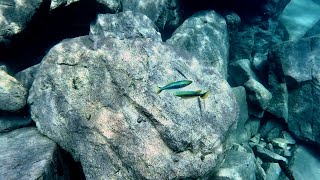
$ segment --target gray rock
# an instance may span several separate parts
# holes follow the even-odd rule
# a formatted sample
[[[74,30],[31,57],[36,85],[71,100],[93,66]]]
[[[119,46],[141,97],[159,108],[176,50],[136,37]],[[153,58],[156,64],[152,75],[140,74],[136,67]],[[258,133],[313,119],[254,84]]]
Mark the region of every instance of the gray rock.
[[[160,42],[144,39],[120,40],[116,38],[94,38],[99,42],[93,42],[89,35],[64,41],[52,48],[42,61],[30,92],[28,103],[30,104],[32,117],[41,132],[52,139],[72,154],[75,159],[80,161],[87,179],[125,179],[129,178],[144,179],[167,179],[197,177],[205,178],[217,164],[216,158],[222,151],[223,142],[227,136],[230,127],[235,123],[239,110],[234,96],[229,85],[213,68],[204,74],[200,69],[192,68],[197,59],[186,52],[179,50]],[[210,94],[204,102],[197,98],[184,99],[174,96],[173,91],[165,91],[160,94],[156,94],[156,87],[161,86],[173,81],[184,79],[194,80],[189,89],[197,89],[208,90]]]
[[[280,84],[274,85],[274,87],[270,89],[270,91],[272,94],[272,98],[267,109],[268,112],[278,118],[284,119],[287,123],[288,117],[288,94],[287,87],[285,83]]]
[[[266,180],[278,180],[282,171],[281,168],[278,163],[263,163],[262,166],[265,171],[266,175]]]
[[[116,14],[99,14],[95,23],[90,26],[90,35],[98,35],[95,37],[100,37],[101,35],[106,37],[110,37],[122,39],[143,38],[150,38],[156,41],[162,41],[160,33],[156,31],[154,23],[146,16],[142,14],[129,11]]]
[[[233,81],[239,86],[243,86],[249,79],[254,78],[252,79],[257,79],[257,78],[255,74],[251,68],[251,62],[247,59],[240,59],[242,60],[238,60],[229,64],[229,73],[231,76]]]
[[[274,119],[269,119],[261,128],[259,132],[260,132],[263,138],[267,140],[267,142],[271,142],[272,139],[279,137],[282,130],[282,125]]]
[[[28,23],[44,1],[42,0],[37,0],[19,1],[5,0],[1,0],[0,5],[0,13],[1,11],[0,20],[0,47],[5,46],[11,42],[10,38],[15,35],[18,34],[25,29]]]
[[[233,126],[235,126],[233,131],[232,129],[232,132],[230,132],[230,137],[228,137],[228,141],[230,144],[235,143],[241,143],[246,141],[251,137],[248,137],[245,127],[245,125],[249,117],[248,114],[248,107],[246,99],[246,94],[245,89],[241,86],[238,87],[232,88],[232,90],[236,98],[239,108],[239,115],[236,121],[237,123]]]
[[[276,147],[282,148],[282,149],[286,150],[288,146],[289,144],[290,146],[290,142],[285,139],[281,138],[275,138],[271,140],[272,144]]]
[[[298,146],[294,152],[293,157],[290,162],[290,169],[292,170],[294,178],[297,179],[319,180],[320,175],[320,158],[318,152],[312,150],[306,147],[302,146]]]
[[[16,79],[28,90],[30,89],[34,80],[35,74],[36,74],[39,67],[39,64],[37,64],[22,71],[17,73],[15,76]]]
[[[286,6],[291,0],[265,0],[262,7],[262,12],[263,12],[265,16],[269,16],[273,18],[274,19],[278,19],[278,18],[281,14],[282,13]]]
[[[292,144],[292,145],[296,143],[295,139],[287,132],[286,131],[282,131],[280,135],[280,137],[285,139],[290,143],[288,144]]]
[[[1,146],[0,151],[0,175],[1,179],[53,179],[51,180],[60,179],[66,179],[70,178],[68,171],[62,171],[66,169],[62,166],[63,160],[62,162],[60,158],[60,152],[58,146],[51,140],[41,135],[36,128],[32,127],[28,128],[23,128],[12,131],[8,133],[0,133],[0,142]]]
[[[253,154],[249,153],[241,152],[231,150],[226,152],[225,158],[222,164],[217,171],[213,179],[221,180],[226,179],[237,179],[256,180],[256,176],[255,175],[256,169],[255,158]]]
[[[4,65],[0,65],[0,72],[1,70],[7,72],[7,67]]]
[[[248,107],[246,99],[246,92],[244,87],[240,86],[238,87],[232,88],[232,90],[236,98],[236,100],[238,104],[240,112],[239,115],[237,122],[237,128],[244,128],[244,126],[247,121],[249,117],[248,112]]]
[[[282,79],[285,78],[285,82],[291,87],[295,86],[300,83],[312,80],[312,75],[311,71],[314,57],[311,55],[317,52],[317,50],[310,47],[310,39],[303,39],[297,42],[291,41],[287,41],[278,45],[272,47],[271,52],[269,58],[271,64],[276,67],[278,79]]]
[[[274,152],[274,149],[272,144],[270,143],[268,143],[265,148],[273,152]]]
[[[316,139],[315,135],[318,133],[314,132],[315,128],[319,128],[315,122],[315,121],[319,121],[318,118],[313,119],[313,113],[315,113],[313,106],[313,101],[315,100],[313,97],[313,91],[312,84],[309,83],[302,86],[298,89],[296,89],[292,90],[289,94],[289,111],[288,126],[290,131],[294,133],[297,137],[306,140],[316,140]]]
[[[216,12],[212,10],[210,11],[202,11],[195,14],[186,20],[173,34],[171,38],[166,41],[168,43],[184,49],[190,52],[196,56],[203,61],[199,62],[207,66],[212,66],[225,77],[227,76],[228,54],[229,54],[228,50],[229,46],[228,34],[226,22],[222,16],[221,16]]]
[[[9,131],[30,125],[32,122],[32,121],[30,117],[22,117],[15,115],[1,115],[0,118],[0,133],[8,132]]]
[[[111,13],[116,13],[120,11],[122,7],[121,6],[121,0],[96,0],[96,1],[98,4],[99,8],[101,8],[105,10],[109,10],[107,11]],[[57,8],[65,6],[68,6],[73,3],[79,2],[82,0],[51,0],[50,9],[51,11],[56,9]]]
[[[229,32],[233,32],[238,31],[238,27],[239,27],[241,23],[241,19],[235,12],[229,11],[224,13],[223,12],[223,16],[225,19],[227,24],[228,30]]]
[[[245,126],[245,128],[249,135],[250,134],[249,138],[250,136],[250,138],[255,136],[258,132],[260,128],[261,122],[261,120],[257,118],[253,118],[251,117],[247,122]]]
[[[178,0],[152,0],[154,1],[146,0],[121,0],[123,7],[123,11],[131,11],[138,12],[144,14],[150,18],[156,25],[160,31],[160,32],[164,32],[167,30],[175,30],[185,19],[183,15],[184,12]]]
[[[260,83],[252,78],[251,77],[244,85],[244,86],[246,89],[248,101],[249,104],[257,105],[259,107],[263,110],[264,110],[267,108],[272,97],[272,94]]]
[[[259,144],[257,143],[259,143],[261,138],[261,134],[257,134],[249,140],[252,142],[255,143]]]
[[[290,131],[294,133],[295,136],[303,140],[317,142],[319,143],[319,138],[320,122],[319,118],[320,112],[320,89],[319,91],[320,83],[320,69],[320,57],[319,59],[320,51],[320,37],[319,35],[297,41],[289,41],[274,47],[270,54],[270,63],[273,70],[277,76],[272,79],[278,79],[280,83],[286,83],[289,90],[288,103],[288,126]]]
[[[261,145],[255,145],[257,146],[253,146],[252,148],[256,156],[257,156],[262,159],[263,162],[265,162],[278,163],[279,159],[280,160],[287,162],[288,162],[286,158],[279,155],[267,149],[260,146]]]
[[[282,13],[280,17],[280,21],[284,24],[289,33],[290,40],[298,40],[305,35],[305,33],[313,27],[320,19],[320,5],[316,3],[312,0],[303,0],[305,1],[297,0],[291,0]]]
[[[252,62],[253,68],[260,76],[261,77],[265,74],[266,70],[268,67],[268,56],[267,58],[268,54],[266,53],[255,53],[253,57],[253,61]]]
[[[0,110],[7,111],[16,111],[22,108],[26,105],[27,93],[26,89],[23,86],[23,85],[14,78],[9,75],[4,71],[0,70]]]
[[[262,118],[264,114],[264,110],[267,108],[272,97],[271,93],[260,83],[254,79],[252,78],[250,78],[244,85],[245,89],[246,87],[248,105],[249,109],[249,115],[259,118]]]
[[[80,1],[81,0],[51,0],[50,7],[51,10],[53,10],[59,7],[63,6],[67,6],[71,4],[72,3]]]
[[[256,170],[255,174],[256,176],[256,180],[266,180],[267,178],[266,173],[259,162],[257,160],[255,161],[256,163]]]
[[[253,58],[251,56],[253,52],[255,42],[254,41],[254,37],[255,31],[252,29],[246,29],[246,30],[235,33],[232,34],[230,38],[231,39],[230,44],[230,62],[233,62],[237,60],[244,59],[249,59]]]
[[[314,24],[312,28],[307,31],[304,36],[304,38],[306,37],[310,37],[315,36],[319,34],[320,34],[320,20],[315,24]]]

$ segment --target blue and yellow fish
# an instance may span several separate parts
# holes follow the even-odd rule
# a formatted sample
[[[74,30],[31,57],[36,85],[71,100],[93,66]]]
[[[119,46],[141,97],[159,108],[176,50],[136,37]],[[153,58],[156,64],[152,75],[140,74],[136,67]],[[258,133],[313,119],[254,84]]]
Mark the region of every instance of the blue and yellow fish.
[[[191,84],[193,82],[190,80],[182,80],[180,81],[176,81],[168,84],[162,87],[158,87],[157,92],[158,94],[162,92],[164,90],[173,89],[177,89],[185,87]]]
[[[193,91],[189,90],[191,91],[179,91],[175,92],[175,96],[177,96],[183,98],[187,98],[200,97],[202,99],[206,99],[208,97],[209,93],[208,91],[204,92],[201,91],[203,90]]]

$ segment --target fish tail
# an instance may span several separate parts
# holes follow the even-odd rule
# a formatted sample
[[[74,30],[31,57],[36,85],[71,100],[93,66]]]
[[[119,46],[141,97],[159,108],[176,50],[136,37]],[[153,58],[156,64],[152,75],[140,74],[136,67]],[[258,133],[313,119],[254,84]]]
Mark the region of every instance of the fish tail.
[[[209,93],[208,91],[204,93],[199,97],[202,99],[206,99],[208,97]]]
[[[159,94],[163,91],[162,90],[161,87],[157,86],[157,91],[156,89],[158,95]]]

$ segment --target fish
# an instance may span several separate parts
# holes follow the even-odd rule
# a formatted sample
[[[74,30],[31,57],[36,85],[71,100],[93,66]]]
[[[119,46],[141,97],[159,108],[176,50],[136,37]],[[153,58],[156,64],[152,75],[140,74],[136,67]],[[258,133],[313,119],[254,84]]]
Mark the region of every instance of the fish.
[[[173,89],[177,89],[185,87],[191,84],[193,82],[190,80],[179,80],[181,81],[176,81],[168,84],[162,87],[156,87],[158,88],[157,90],[157,94],[161,93],[164,90]]]
[[[173,95],[183,98],[187,98],[200,97],[202,99],[206,99],[208,97],[209,93],[208,91],[204,92],[202,92],[202,90],[193,91],[191,90],[189,91],[179,91],[175,92],[175,94]]]

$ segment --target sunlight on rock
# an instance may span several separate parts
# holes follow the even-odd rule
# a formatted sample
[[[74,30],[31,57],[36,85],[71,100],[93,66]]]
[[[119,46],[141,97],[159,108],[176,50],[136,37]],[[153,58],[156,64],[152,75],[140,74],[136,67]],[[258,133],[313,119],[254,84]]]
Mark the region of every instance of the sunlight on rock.
[[[306,32],[313,27],[313,25],[319,21],[320,19],[320,5],[316,4],[313,0],[291,0],[291,2],[287,5],[280,18],[281,21],[289,32],[290,38],[292,40],[297,40],[302,37],[303,37]]]

